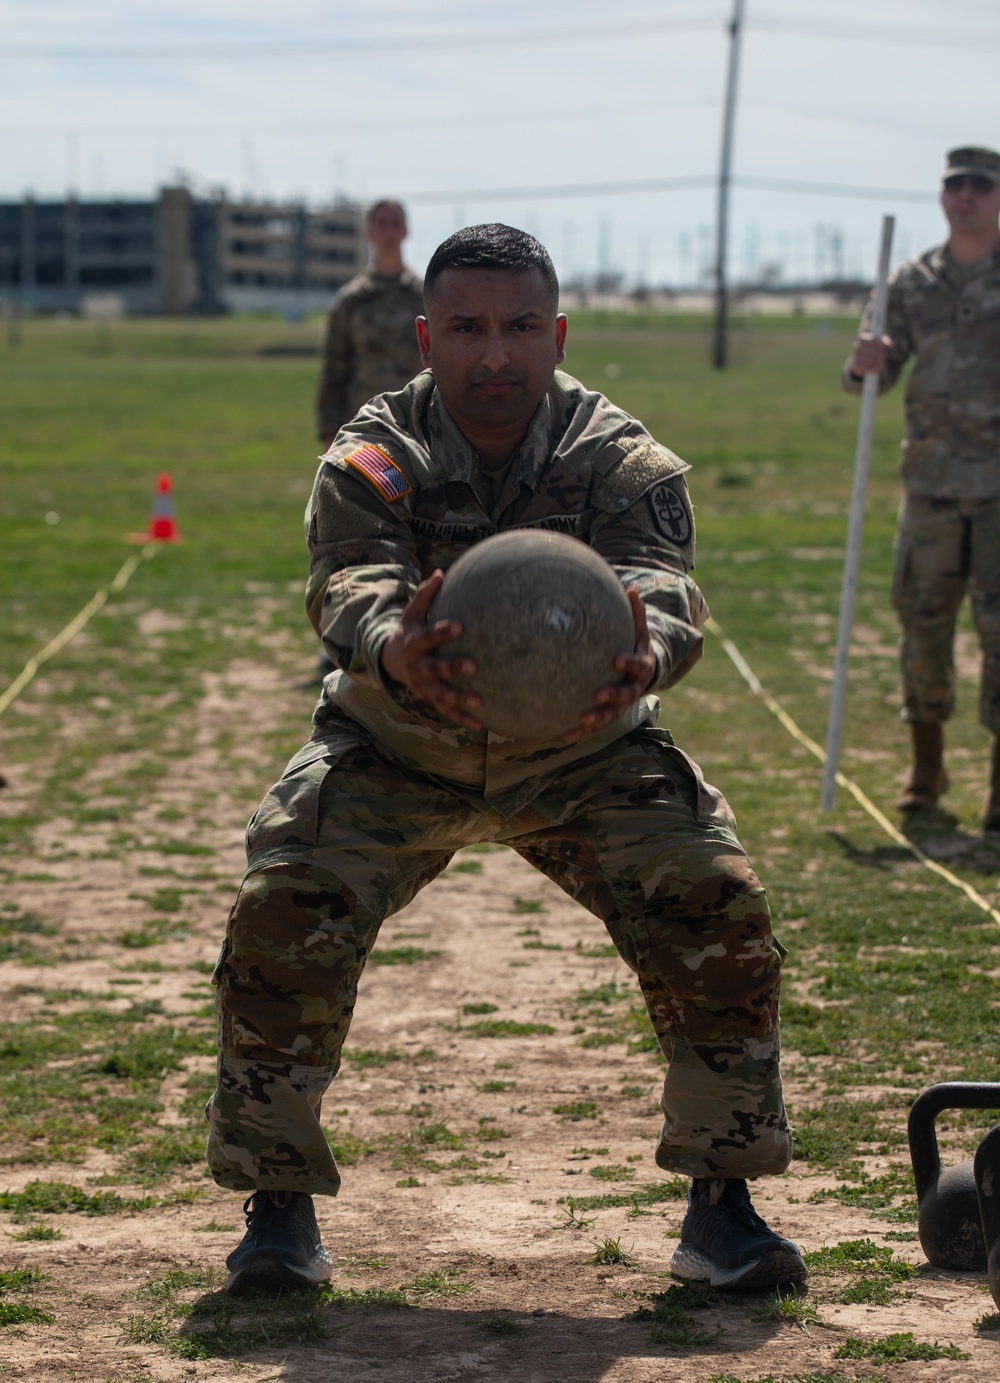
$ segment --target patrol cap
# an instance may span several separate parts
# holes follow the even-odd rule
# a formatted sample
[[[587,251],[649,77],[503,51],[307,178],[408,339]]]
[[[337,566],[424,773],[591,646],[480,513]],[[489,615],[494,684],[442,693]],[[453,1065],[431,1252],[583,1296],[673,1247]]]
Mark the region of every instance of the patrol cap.
[[[942,178],[960,175],[981,176],[996,184],[1000,184],[1000,153],[985,147],[970,146],[953,149],[947,153],[947,165]]]

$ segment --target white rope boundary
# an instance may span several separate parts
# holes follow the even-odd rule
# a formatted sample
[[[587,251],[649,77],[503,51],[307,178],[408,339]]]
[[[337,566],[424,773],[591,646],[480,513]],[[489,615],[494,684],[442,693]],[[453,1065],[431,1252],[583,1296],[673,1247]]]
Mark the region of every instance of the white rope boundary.
[[[896,827],[853,780],[838,770],[835,782],[852,795],[865,812],[877,823],[894,842],[908,850],[923,866],[963,892],[970,901],[989,916],[995,923],[1000,924],[1000,913],[975,889],[944,866],[931,858]],[[758,697],[794,739],[825,765],[827,756],[823,748],[803,732],[793,719],[775,699],[766,691],[737,647],[715,620],[710,616],[705,627],[719,639],[724,650],[753,694]]]
[[[158,546],[155,542],[144,545],[140,553],[131,555],[124,563],[108,586],[100,588],[66,626],[47,644],[29,659],[19,673],[0,696],[0,716],[4,713],[25,688],[29,685],[43,664],[50,659],[75,637],[104,605],[111,594],[117,594],[123,589],[139,565],[153,557]]]

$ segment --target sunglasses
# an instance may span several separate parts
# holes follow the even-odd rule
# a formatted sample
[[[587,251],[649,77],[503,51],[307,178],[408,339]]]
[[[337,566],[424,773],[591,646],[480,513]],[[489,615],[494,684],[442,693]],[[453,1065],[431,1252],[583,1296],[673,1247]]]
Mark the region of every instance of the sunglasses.
[[[943,178],[943,186],[949,192],[959,192],[967,183],[973,192],[979,195],[984,195],[994,190],[997,185],[992,179],[981,175],[957,174]]]

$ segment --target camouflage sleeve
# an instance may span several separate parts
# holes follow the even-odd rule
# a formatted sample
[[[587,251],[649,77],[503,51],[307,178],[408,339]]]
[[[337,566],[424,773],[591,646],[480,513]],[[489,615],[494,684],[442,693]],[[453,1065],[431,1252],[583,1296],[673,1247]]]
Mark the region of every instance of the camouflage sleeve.
[[[596,486],[593,498],[595,514],[590,544],[614,567],[626,588],[634,587],[643,599],[658,670],[649,691],[659,690],[683,678],[700,657],[704,642],[701,630],[709,614],[703,595],[689,575],[694,563],[694,521],[684,473],[688,466],[658,444],[650,443],[630,451],[622,462]]]
[[[347,304],[335,301],[327,317],[322,353],[321,374],[316,404],[317,434],[321,439],[333,435],[351,418],[347,400],[351,366],[350,318]]]
[[[913,352],[913,344],[906,311],[905,295],[901,281],[901,270],[889,277],[885,333],[893,342],[887,356],[886,367],[879,381],[879,394],[884,393],[895,384],[906,361]],[[842,370],[841,383],[844,390],[849,393],[860,395],[863,381],[852,375],[849,356]],[[866,305],[858,329],[858,334],[869,331],[874,302],[872,295]]]
[[[415,592],[420,578],[414,541],[410,530],[405,499],[386,502],[366,479],[342,464],[323,459],[306,514],[306,537],[311,559],[305,599],[309,617],[334,665],[366,685],[386,686],[379,663],[383,643],[399,626],[401,609]]]

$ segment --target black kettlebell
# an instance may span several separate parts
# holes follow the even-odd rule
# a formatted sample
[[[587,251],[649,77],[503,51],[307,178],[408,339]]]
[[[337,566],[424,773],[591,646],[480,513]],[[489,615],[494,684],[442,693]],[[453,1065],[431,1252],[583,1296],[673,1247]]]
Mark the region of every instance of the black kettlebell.
[[[934,1266],[962,1271],[982,1271],[988,1266],[972,1159],[942,1170],[935,1129],[936,1116],[944,1109],[1000,1109],[1000,1083],[972,1082],[947,1082],[934,1085],[921,1093],[911,1107],[908,1120],[908,1139],[919,1207],[918,1226],[920,1244],[929,1262]]]
[[[994,1302],[1000,1309],[1000,1125],[989,1132],[981,1142],[974,1159],[974,1177],[979,1199],[982,1227],[987,1257],[987,1271],[989,1287]]]

